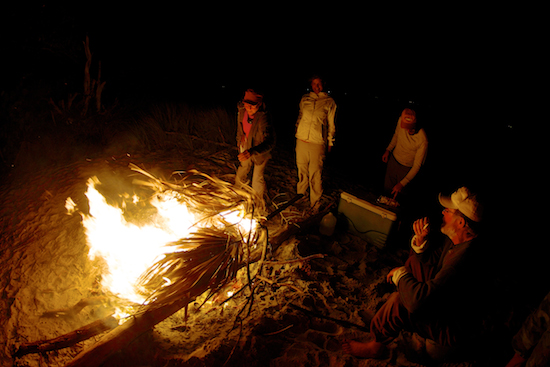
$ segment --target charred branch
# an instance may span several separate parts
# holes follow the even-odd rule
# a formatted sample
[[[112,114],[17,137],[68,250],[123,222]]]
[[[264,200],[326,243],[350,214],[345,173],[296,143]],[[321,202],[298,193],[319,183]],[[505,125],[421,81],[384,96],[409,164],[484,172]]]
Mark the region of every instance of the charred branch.
[[[118,326],[118,321],[111,315],[110,315],[71,332],[52,339],[21,344],[13,356],[18,358],[31,353],[39,353],[56,350],[69,347],[74,345],[77,343],[114,328]]]

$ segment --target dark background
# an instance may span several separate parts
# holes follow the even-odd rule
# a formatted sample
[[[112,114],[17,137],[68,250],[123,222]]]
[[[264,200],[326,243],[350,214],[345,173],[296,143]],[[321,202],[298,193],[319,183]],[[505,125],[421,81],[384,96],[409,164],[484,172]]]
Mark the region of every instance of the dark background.
[[[336,146],[327,163],[327,171],[340,173],[374,188],[382,183],[384,167],[379,160],[391,137],[400,112],[406,107],[414,108],[428,135],[430,144],[419,190],[437,205],[436,194],[441,191],[450,192],[465,184],[483,194],[489,204],[495,259],[503,273],[517,266],[528,269],[516,276],[539,285],[540,250],[537,240],[538,228],[531,223],[532,158],[527,149],[532,120],[517,112],[533,95],[531,83],[538,77],[532,60],[538,60],[537,28],[530,17],[517,8],[497,8],[415,7],[383,9],[361,3],[348,6],[343,3],[292,5],[276,4],[184,4],[176,6],[144,5],[123,6],[103,3],[60,5],[42,2],[37,5],[3,4],[1,14],[1,41],[3,68],[1,73],[3,145],[13,144],[14,112],[22,113],[22,100],[44,102],[44,93],[56,101],[82,89],[84,56],[82,43],[88,34],[94,62],[91,76],[97,74],[97,62],[101,60],[102,80],[107,82],[103,95],[105,103],[116,100],[123,105],[138,108],[157,101],[182,102],[206,106],[222,106],[232,110],[247,87],[260,86],[264,91],[266,104],[274,116],[279,149],[293,150],[293,134],[299,99],[307,90],[309,77],[314,74],[322,75],[338,105]],[[45,127],[36,121],[24,128],[25,135],[39,134]],[[4,156],[4,166],[11,164]]]
[[[527,58],[532,49],[521,38],[526,29],[508,9],[391,9],[333,4],[329,6],[236,5],[126,6],[97,3],[88,5],[54,5],[42,2],[38,5],[5,5],[2,14],[2,45],[5,65],[2,77],[2,90],[6,93],[15,89],[47,88],[50,93],[62,96],[82,89],[83,67],[85,60],[82,43],[88,34],[93,55],[92,76],[101,60],[103,80],[107,82],[103,95],[104,101],[117,98],[122,101],[165,100],[224,105],[231,109],[247,87],[260,85],[266,93],[266,101],[275,117],[281,143],[292,135],[299,99],[308,86],[307,79],[315,73],[324,76],[339,106],[337,148],[375,145],[379,155],[389,140],[400,111],[407,106],[414,107],[429,134],[434,160],[448,147],[466,154],[471,164],[484,166],[500,164],[502,148],[516,145],[526,123],[515,118],[511,112],[513,106],[519,104],[527,78],[525,64],[510,56],[520,54]]]

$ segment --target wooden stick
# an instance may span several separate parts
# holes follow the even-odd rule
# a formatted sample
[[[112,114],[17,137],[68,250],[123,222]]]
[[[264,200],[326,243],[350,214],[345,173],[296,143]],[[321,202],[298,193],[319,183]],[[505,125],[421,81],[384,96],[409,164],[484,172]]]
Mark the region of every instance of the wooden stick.
[[[70,362],[64,367],[97,367],[104,363],[113,353],[125,347],[136,338],[151,329],[153,326],[167,318],[188,304],[189,299],[181,299],[173,303],[156,308],[147,310],[143,313],[130,317],[128,321],[114,329],[106,335],[97,343],[80,353]]]
[[[323,258],[326,256],[323,254],[315,254],[306,257],[289,260],[284,260],[266,261],[264,262],[266,265],[277,264],[277,265],[294,263],[299,262],[306,262],[312,259]]]
[[[290,307],[302,312],[307,315],[309,315],[317,318],[329,320],[339,324],[343,326],[351,328],[355,328],[365,332],[370,332],[370,328],[365,326],[360,325],[344,320],[342,320],[316,313],[301,307],[291,303],[289,305]]]
[[[118,326],[118,322],[111,314],[109,316],[91,323],[81,328],[53,339],[33,342],[20,345],[14,355],[16,357],[21,357],[28,354],[34,353],[38,353],[60,349],[68,347],[106,331],[114,328]]]
[[[291,205],[303,197],[303,194],[298,194],[296,195],[286,203],[271,213],[266,217],[266,220],[270,220],[289,206]]]
[[[316,214],[306,218],[298,223],[294,223],[290,226],[281,232],[271,237],[270,238],[270,243],[273,247],[272,251],[274,251],[285,241],[292,236],[314,225],[318,225],[319,222],[325,214],[329,212],[331,208],[336,202],[330,202],[321,210]]]
[[[263,334],[263,336],[268,336],[275,335],[279,333],[281,333],[291,328],[292,326],[293,328],[293,324],[291,324],[286,327],[280,330],[274,332]]]

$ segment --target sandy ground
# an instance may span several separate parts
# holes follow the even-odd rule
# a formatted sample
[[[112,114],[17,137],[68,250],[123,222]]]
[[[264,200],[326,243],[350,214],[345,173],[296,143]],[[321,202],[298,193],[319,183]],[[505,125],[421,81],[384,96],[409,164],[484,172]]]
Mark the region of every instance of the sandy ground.
[[[267,265],[263,273],[265,279],[249,310],[245,293],[221,306],[216,302],[198,309],[198,302],[189,305],[187,321],[182,310],[160,323],[111,358],[104,366],[349,366],[424,366],[422,340],[405,334],[390,346],[390,353],[382,360],[359,359],[341,352],[341,340],[348,339],[367,340],[369,319],[395,288],[384,281],[386,273],[403,260],[403,252],[383,251],[338,228],[332,237],[322,236],[315,224],[289,238],[273,254],[273,263]],[[100,275],[97,265],[89,260],[81,216],[66,214],[65,201],[69,196],[82,208],[86,208],[85,185],[89,176],[107,174],[125,181],[130,161],[148,169],[167,173],[177,169],[195,168],[212,175],[234,174],[233,150],[210,146],[190,152],[186,151],[94,157],[61,167],[44,169],[39,172],[11,179],[1,193],[2,222],[0,296],[0,365],[5,366],[64,366],[79,353],[101,339],[101,335],[60,350],[14,358],[12,353],[23,343],[53,338],[72,331],[109,314],[113,308],[108,299],[92,302],[80,310],[70,309],[83,300],[97,300],[102,294],[97,281]],[[270,167],[267,178],[271,196],[281,198],[294,192],[296,174],[292,158],[280,156]],[[300,212],[292,206],[269,223],[273,231],[280,230],[289,219],[299,221]],[[319,253],[326,256],[308,261],[287,262]],[[471,366],[471,360],[448,366]],[[345,189],[347,183],[341,182],[338,187]]]

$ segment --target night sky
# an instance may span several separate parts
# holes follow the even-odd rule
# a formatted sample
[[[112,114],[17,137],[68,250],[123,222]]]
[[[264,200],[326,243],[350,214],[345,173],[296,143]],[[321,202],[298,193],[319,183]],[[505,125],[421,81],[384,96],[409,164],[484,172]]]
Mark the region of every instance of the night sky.
[[[34,88],[32,80],[41,79],[60,100],[71,92],[81,92],[84,58],[82,43],[88,34],[93,55],[92,78],[101,60],[102,78],[106,83],[103,100],[150,100],[218,104],[232,108],[249,86],[262,86],[280,134],[279,141],[292,143],[292,132],[301,95],[306,92],[308,76],[323,74],[339,107],[336,156],[357,171],[368,172],[370,162],[377,162],[390,138],[401,109],[412,106],[423,121],[430,140],[429,159],[434,173],[451,186],[461,183],[461,175],[500,188],[512,179],[518,181],[518,157],[522,152],[524,125],[510,111],[518,103],[525,67],[509,56],[520,54],[527,58],[530,46],[524,43],[512,10],[431,8],[382,9],[360,4],[349,6],[344,4],[293,6],[263,4],[207,5],[185,4],[176,6],[81,4],[53,5],[46,2],[41,5],[3,5],[1,42],[7,64],[2,75],[2,89],[8,92],[21,87]],[[357,156],[367,157],[364,165],[356,166]]]
[[[162,6],[50,5],[39,6],[11,5],[3,14],[3,37],[7,47],[24,59],[33,51],[38,58],[26,62],[32,64],[42,60],[80,68],[74,48],[88,33],[95,62],[101,59],[104,78],[112,84],[111,89],[153,94],[188,89],[198,86],[213,88],[245,85],[247,81],[262,81],[273,94],[281,94],[298,86],[303,89],[304,80],[313,73],[321,73],[330,81],[335,93],[388,95],[437,103],[444,99],[453,100],[457,98],[474,102],[487,97],[510,84],[511,74],[503,78],[501,69],[511,64],[507,59],[516,30],[493,13],[448,13],[424,15],[421,8],[412,13],[405,9],[402,14],[374,9],[362,5],[321,7],[312,6],[307,8],[260,5],[253,9],[238,5],[213,6],[203,5]],[[148,89],[152,85],[158,89]]]

